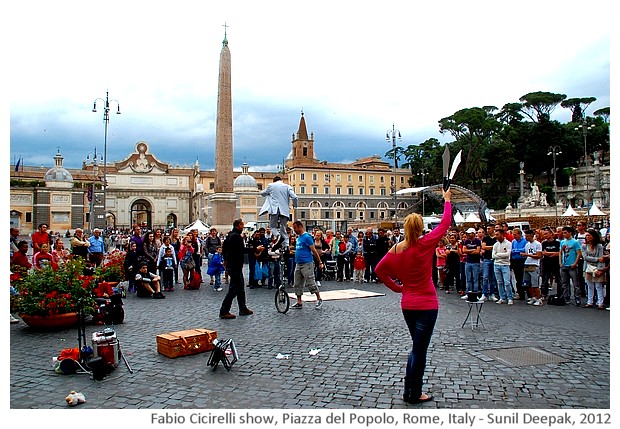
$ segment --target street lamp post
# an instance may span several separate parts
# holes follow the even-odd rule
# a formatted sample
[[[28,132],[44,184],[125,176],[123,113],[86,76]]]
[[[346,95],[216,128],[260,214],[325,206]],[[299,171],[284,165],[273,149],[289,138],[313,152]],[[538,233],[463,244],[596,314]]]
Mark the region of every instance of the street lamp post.
[[[589,191],[589,171],[588,164],[587,141],[587,131],[592,129],[596,126],[593,124],[588,127],[586,120],[585,109],[582,118],[582,124],[575,128],[575,130],[582,130],[584,145],[584,155],[585,173],[586,195],[585,194],[586,202],[586,207],[589,213],[590,202]]]
[[[553,155],[553,181],[554,195],[555,213],[556,219],[558,216],[558,209],[557,184],[556,178],[557,174],[556,165],[556,156],[562,153],[560,146],[554,145],[556,146],[550,146],[548,150],[548,155]]]
[[[425,185],[425,177],[428,173],[423,167],[420,172],[416,173],[417,175],[421,176],[422,180],[422,187],[426,186]],[[424,218],[425,214],[425,196],[424,191],[423,189],[421,193],[422,195],[422,215]]]
[[[97,112],[97,103],[100,99],[104,104],[104,114],[103,118],[104,122],[104,143],[103,166],[103,195],[104,217],[104,230],[106,225],[107,205],[107,199],[106,201],[107,193],[107,147],[108,131],[109,119],[110,103],[116,103],[117,110],[115,114],[121,114],[119,102],[116,100],[109,100],[109,94],[107,90],[105,99],[101,98],[97,98],[94,100],[92,112]]]
[[[401,134],[399,130],[395,129],[394,124],[391,130],[387,130],[386,135],[386,141],[392,142],[392,147],[394,164],[393,175],[393,187],[392,191],[393,195],[394,212],[394,219],[395,227],[398,227],[397,206],[397,197],[396,193],[397,185],[396,171],[398,166],[397,162],[396,145],[396,139],[398,138],[399,141],[401,141]]]
[[[92,234],[92,231],[95,226],[95,220],[94,205],[96,198],[96,190],[95,186],[97,178],[98,170],[98,163],[103,160],[100,153],[98,154],[95,146],[94,152],[87,154],[87,158],[83,163],[88,164],[92,163],[93,167],[93,178],[90,192],[88,193],[89,205],[89,230]]]

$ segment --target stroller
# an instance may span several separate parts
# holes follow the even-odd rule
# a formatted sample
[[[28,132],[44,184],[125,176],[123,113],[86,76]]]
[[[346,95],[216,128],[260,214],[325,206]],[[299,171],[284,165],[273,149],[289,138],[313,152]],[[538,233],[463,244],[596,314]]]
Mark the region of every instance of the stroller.
[[[335,260],[326,260],[325,263],[323,274],[325,280],[331,281],[335,281],[336,280],[337,270],[337,261]]]

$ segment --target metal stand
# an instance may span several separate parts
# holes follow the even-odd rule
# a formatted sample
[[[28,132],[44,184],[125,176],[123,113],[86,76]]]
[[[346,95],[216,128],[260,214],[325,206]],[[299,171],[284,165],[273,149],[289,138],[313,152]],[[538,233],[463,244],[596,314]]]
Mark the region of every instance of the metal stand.
[[[483,329],[486,329],[482,320],[481,315],[481,311],[484,301],[466,301],[469,307],[467,315],[462,325],[462,329],[466,325],[469,320],[471,323],[471,327],[472,331],[480,325],[482,325]],[[475,320],[474,318],[474,314],[472,314],[472,311],[475,307]]]
[[[217,367],[218,363],[221,361],[224,367],[229,371],[231,370],[232,366],[238,359],[238,355],[235,344],[232,339],[221,341],[216,338],[213,342],[214,347],[210,356],[207,364],[213,367],[213,372]],[[232,358],[230,361],[226,352],[230,347]]]

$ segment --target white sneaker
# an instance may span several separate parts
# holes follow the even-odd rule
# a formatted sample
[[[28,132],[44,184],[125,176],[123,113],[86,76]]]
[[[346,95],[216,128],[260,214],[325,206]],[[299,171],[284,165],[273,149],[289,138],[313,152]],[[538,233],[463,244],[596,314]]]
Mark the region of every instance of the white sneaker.
[[[520,300],[518,299],[520,299],[520,295],[517,293],[514,294],[514,299]]]
[[[468,297],[466,293],[465,295],[461,296],[462,301],[463,300],[466,300]]]
[[[514,303],[512,299],[509,299],[507,303],[507,305],[513,305]]]
[[[10,315],[10,324],[14,324],[19,322],[20,321],[11,314]]]
[[[496,301],[496,304],[502,304],[506,303],[506,301],[502,299],[500,299]]]
[[[526,303],[528,304],[526,305],[532,305],[535,301],[535,299],[533,298],[529,298]]]
[[[483,302],[487,301],[487,299],[486,295],[483,294],[478,300],[479,302]]]
[[[496,302],[500,299],[494,294],[493,293],[490,297],[490,298],[492,301]]]
[[[533,303],[533,306],[542,306],[543,304],[543,300],[541,299],[535,299]]]
[[[321,287],[321,285],[320,281],[316,281],[316,285],[317,287]]]
[[[315,309],[320,309],[322,307],[323,301],[324,300],[321,299],[317,300],[315,305]]]

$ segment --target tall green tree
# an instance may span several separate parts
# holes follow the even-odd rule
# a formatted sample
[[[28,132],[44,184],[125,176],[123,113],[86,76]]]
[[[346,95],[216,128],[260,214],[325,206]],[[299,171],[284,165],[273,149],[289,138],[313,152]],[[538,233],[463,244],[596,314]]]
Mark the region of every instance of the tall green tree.
[[[522,112],[533,121],[535,122],[550,121],[550,115],[560,102],[566,99],[566,95],[547,92],[538,91],[526,94],[521,97],[520,100],[523,104]]]

